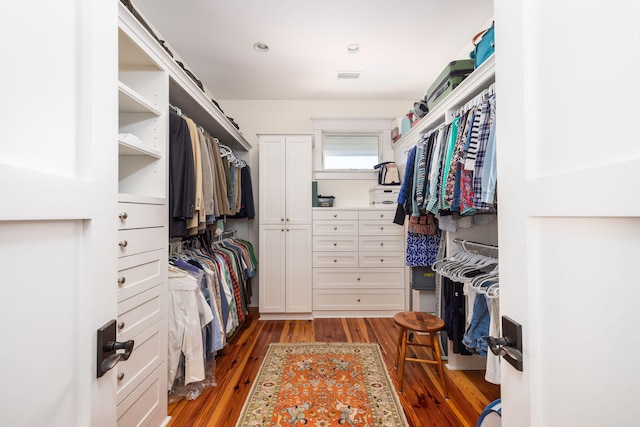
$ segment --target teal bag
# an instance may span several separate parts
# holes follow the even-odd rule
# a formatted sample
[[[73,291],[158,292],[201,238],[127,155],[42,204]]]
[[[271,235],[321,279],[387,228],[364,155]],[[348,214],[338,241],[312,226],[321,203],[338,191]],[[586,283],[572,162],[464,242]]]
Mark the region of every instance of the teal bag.
[[[474,68],[476,69],[488,58],[493,54],[495,49],[494,30],[494,25],[493,22],[490,28],[482,31],[475,36],[472,41],[474,45],[474,50],[470,52],[470,58],[474,59]]]

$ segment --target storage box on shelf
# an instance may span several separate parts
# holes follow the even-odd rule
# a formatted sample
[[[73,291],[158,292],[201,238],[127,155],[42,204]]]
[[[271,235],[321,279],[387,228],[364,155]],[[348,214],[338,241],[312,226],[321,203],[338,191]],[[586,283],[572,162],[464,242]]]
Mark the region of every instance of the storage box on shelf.
[[[405,301],[404,245],[403,228],[392,222],[396,210],[382,208],[366,209],[326,209],[318,208],[313,210],[313,313],[315,317],[387,316],[404,309]]]

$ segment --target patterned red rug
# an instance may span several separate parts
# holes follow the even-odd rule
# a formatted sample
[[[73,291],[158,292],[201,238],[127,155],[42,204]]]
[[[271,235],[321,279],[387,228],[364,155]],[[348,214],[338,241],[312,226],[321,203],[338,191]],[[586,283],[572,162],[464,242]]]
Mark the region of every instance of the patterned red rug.
[[[298,344],[271,344],[235,427],[280,426],[357,426],[408,427],[407,421],[381,355],[378,344],[350,343],[302,343]]]

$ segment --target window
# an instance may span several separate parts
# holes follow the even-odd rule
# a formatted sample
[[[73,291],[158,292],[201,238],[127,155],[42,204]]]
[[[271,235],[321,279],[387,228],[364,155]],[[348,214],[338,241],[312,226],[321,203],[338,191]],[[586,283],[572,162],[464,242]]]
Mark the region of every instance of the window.
[[[376,179],[377,173],[372,167],[376,164],[386,160],[391,160],[393,155],[391,147],[391,125],[393,118],[381,117],[341,118],[319,118],[313,117],[315,138],[314,145],[314,179],[352,179],[356,180],[371,179]]]
[[[380,136],[377,134],[344,134],[324,133],[322,142],[323,170],[371,170],[379,161],[379,156]]]

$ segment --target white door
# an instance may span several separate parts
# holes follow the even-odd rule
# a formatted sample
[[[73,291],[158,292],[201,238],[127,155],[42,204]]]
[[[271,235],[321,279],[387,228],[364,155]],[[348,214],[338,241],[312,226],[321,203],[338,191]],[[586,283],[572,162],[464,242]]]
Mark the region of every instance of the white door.
[[[0,426],[114,426],[116,420],[115,375],[112,371],[100,379],[96,378],[96,329],[116,316],[116,277],[117,93],[117,2],[87,2],[82,0],[55,2],[39,1],[5,3],[0,35],[3,42],[3,64],[0,74],[1,111],[0,168],[0,262],[2,268],[2,295],[0,305],[2,379],[0,384]]]
[[[259,217],[261,225],[272,224],[284,224],[285,210],[285,140],[284,136],[278,135],[261,135],[259,141],[259,155],[260,159],[259,182],[259,188],[260,196]]]
[[[259,300],[260,312],[265,313],[282,313],[286,311],[285,262],[285,225],[261,225],[259,237],[259,260],[260,270],[259,293]]]
[[[308,313],[312,311],[312,225],[287,225],[286,230],[286,310],[289,313]]]
[[[622,426],[639,425],[640,367],[636,360],[640,350],[637,315],[640,290],[638,259],[640,252],[640,146],[637,125],[637,103],[640,98],[640,25],[640,3],[636,1],[578,2],[571,0],[495,0],[498,163],[501,313],[523,324],[524,372],[519,372],[502,361],[503,426]]]
[[[287,135],[286,140],[286,219],[287,224],[311,224],[312,207],[312,190],[311,186],[312,174],[312,144],[310,135]]]

